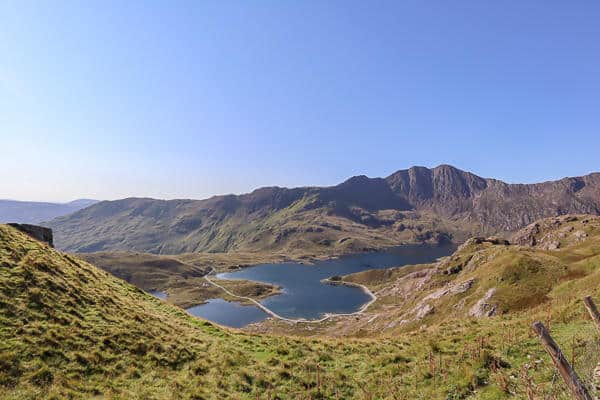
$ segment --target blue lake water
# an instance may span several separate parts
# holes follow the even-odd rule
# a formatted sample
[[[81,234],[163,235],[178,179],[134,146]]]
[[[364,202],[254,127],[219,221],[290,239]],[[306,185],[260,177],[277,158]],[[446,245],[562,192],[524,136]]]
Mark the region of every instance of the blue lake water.
[[[268,316],[264,311],[257,307],[252,305],[245,305],[235,302],[229,302],[219,298],[207,300],[207,303],[187,309],[189,313],[195,316],[215,322],[222,325],[239,328],[255,322],[261,321]]]
[[[264,299],[261,303],[281,316],[292,318],[316,319],[327,313],[349,313],[357,311],[364,304],[370,300],[370,296],[359,288],[340,285],[331,285],[320,281],[336,275],[344,275],[371,269],[381,269],[412,264],[429,263],[440,257],[451,254],[456,248],[452,245],[433,246],[419,245],[407,245],[380,251],[350,255],[309,265],[298,263],[263,264],[229,273],[222,273],[217,276],[222,279],[244,279],[274,284],[282,287],[283,293]],[[206,304],[193,307],[193,314],[221,324],[236,327],[242,327],[250,323],[257,322],[269,316],[257,307],[222,301],[213,300]]]

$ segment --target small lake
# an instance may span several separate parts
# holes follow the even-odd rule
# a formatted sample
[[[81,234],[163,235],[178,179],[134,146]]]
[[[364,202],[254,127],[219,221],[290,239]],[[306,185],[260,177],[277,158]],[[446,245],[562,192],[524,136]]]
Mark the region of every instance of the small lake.
[[[229,273],[217,274],[220,279],[245,279],[278,285],[284,290],[281,294],[269,297],[261,301],[262,304],[283,317],[292,318],[318,319],[327,313],[353,313],[370,300],[370,296],[359,288],[340,285],[332,285],[321,282],[325,278],[373,269],[381,269],[412,264],[428,263],[450,254],[457,248],[453,245],[432,246],[422,245],[408,245],[380,251],[343,256],[339,258],[317,262],[312,265],[293,263],[263,264]],[[265,319],[268,315],[257,307],[243,305],[218,299],[213,299],[207,303],[187,310],[192,314],[227,326],[240,327]]]
[[[207,303],[189,308],[186,311],[195,316],[215,322],[222,325],[233,327],[240,328],[249,324],[261,321],[269,316],[263,310],[253,305],[245,305],[235,302],[229,302],[219,298],[207,300]]]

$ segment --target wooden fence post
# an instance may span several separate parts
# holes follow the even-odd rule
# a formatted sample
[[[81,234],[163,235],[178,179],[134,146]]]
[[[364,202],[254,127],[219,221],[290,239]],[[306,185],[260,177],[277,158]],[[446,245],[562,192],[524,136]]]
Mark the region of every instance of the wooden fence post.
[[[584,304],[590,315],[595,325],[599,332],[600,332],[600,313],[597,308],[593,301],[591,296],[586,296],[583,300]]]
[[[537,321],[531,326],[540,340],[545,350],[549,354],[562,377],[575,399],[582,400],[594,400],[592,398],[576,373],[568,362],[557,344],[552,338],[547,330],[541,322]]]

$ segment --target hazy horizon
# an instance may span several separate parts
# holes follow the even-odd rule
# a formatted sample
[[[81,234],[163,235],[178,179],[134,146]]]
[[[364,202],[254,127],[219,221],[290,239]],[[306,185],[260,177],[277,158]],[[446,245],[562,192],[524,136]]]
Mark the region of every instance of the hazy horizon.
[[[2,60],[0,67],[0,120],[2,186],[0,197],[31,201],[67,202],[77,198],[110,199],[136,197],[201,199],[220,194],[245,193],[262,186],[332,186],[354,175],[381,176],[415,165],[450,164],[467,171],[513,183],[529,183],[582,175],[599,170],[597,151],[600,146],[600,78],[600,2],[510,2],[493,4],[474,2],[364,2],[290,3],[273,2],[237,3],[180,1],[175,5],[157,2],[88,2],[82,3],[9,1],[0,3]]]

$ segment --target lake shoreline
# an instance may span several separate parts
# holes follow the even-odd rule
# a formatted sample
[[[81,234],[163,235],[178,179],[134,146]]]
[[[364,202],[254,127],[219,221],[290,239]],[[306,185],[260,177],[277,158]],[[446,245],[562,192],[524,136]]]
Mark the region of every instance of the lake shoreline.
[[[223,293],[222,299],[238,304],[252,304],[272,318],[294,324],[309,324],[320,323],[333,318],[352,316],[361,314],[377,301],[377,296],[366,286],[358,283],[345,281],[342,277],[358,272],[374,269],[384,269],[433,262],[452,253],[455,249],[454,245],[439,246],[423,244],[388,247],[387,251],[361,253],[332,258],[315,264],[316,268],[300,263],[283,263],[263,264],[226,273],[220,273],[213,267],[203,280]],[[235,280],[243,280],[265,284],[277,285],[283,289],[283,293],[258,299],[242,294],[232,293],[233,288],[222,283]],[[234,311],[222,310],[224,318],[229,318]],[[211,306],[206,309],[207,315],[214,315],[215,308]],[[324,289],[329,286],[341,286],[349,289]],[[219,317],[214,321],[219,323]]]

